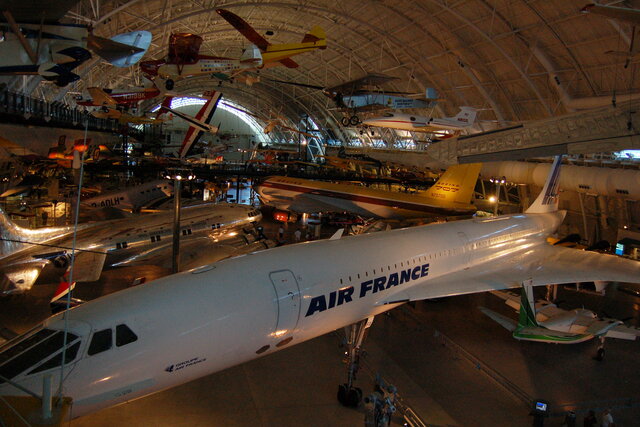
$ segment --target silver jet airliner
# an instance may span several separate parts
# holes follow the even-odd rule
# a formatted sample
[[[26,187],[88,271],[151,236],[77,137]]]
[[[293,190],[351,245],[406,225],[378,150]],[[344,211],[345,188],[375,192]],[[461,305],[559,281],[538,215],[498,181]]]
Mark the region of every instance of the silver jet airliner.
[[[525,213],[444,223],[285,246],[228,259],[131,288],[88,302],[68,312],[68,331],[62,392],[73,399],[72,418],[154,393],[303,342],[347,325],[360,324],[404,302],[520,286],[524,280],[532,280],[534,285],[596,280],[640,282],[640,263],[622,258],[549,245],[545,239],[562,223],[565,213],[557,210],[557,183],[560,161],[558,157],[541,194]],[[53,375],[54,388],[60,385],[64,327],[64,316],[60,313],[33,330],[7,343],[0,353],[0,375],[6,379],[0,386],[0,396],[24,394],[7,380],[38,393],[42,390],[43,377]]]
[[[73,276],[76,281],[94,281],[99,279],[104,266],[127,266],[149,264],[160,264],[171,257],[173,212],[160,212],[120,219],[81,224],[76,235],[75,267]],[[72,227],[52,227],[36,229],[27,229],[17,226],[0,210],[0,296],[23,293],[31,289],[44,268],[56,268],[63,273],[68,267],[74,239]],[[262,216],[259,210],[249,206],[236,204],[217,204],[206,203],[181,208],[181,250],[185,269],[213,262],[231,255],[229,247],[218,245],[221,240],[241,238],[242,228],[251,228]],[[245,236],[244,242],[248,244],[254,241],[249,242]]]

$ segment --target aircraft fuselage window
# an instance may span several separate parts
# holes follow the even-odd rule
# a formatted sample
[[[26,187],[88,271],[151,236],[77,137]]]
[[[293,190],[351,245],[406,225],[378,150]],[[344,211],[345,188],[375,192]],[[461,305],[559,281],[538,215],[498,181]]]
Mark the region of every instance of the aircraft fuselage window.
[[[119,347],[126,345],[133,342],[137,341],[138,337],[128,326],[124,324],[116,325],[116,346]]]
[[[92,338],[88,349],[87,354],[91,356],[108,350],[112,347],[112,330],[109,328],[94,333]]]

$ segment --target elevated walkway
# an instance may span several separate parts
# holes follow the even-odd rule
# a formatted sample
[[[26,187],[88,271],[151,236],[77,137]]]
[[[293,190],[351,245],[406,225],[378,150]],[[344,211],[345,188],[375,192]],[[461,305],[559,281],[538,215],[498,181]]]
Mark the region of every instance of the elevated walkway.
[[[446,165],[465,163],[517,160],[534,157],[545,157],[562,154],[587,154],[599,152],[606,152],[640,148],[640,101],[635,100],[605,107],[542,120],[528,122],[509,128],[440,141],[430,145],[425,151],[433,158]]]

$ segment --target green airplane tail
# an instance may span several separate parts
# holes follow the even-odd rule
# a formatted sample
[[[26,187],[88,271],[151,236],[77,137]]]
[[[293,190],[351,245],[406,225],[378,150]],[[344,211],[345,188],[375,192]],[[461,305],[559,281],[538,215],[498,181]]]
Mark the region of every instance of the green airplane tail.
[[[539,327],[538,323],[536,319],[535,313],[529,301],[526,290],[526,286],[522,286],[519,316],[517,330],[526,327]]]

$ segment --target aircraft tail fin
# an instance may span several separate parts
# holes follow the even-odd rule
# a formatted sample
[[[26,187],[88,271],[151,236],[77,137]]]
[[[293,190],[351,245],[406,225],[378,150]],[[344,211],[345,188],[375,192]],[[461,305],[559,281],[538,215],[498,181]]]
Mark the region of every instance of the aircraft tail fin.
[[[157,119],[161,119],[167,112],[170,112],[172,101],[174,97],[172,96],[165,96],[161,104],[161,106],[156,117]]]
[[[52,314],[55,314],[66,309],[67,303],[67,295],[71,293],[75,289],[76,282],[69,283],[67,278],[65,274],[61,280],[59,285],[53,297],[50,301],[50,307]],[[71,308],[76,306],[84,302],[82,300],[74,298],[69,298],[69,307]]]
[[[428,100],[441,100],[438,96],[438,92],[435,88],[427,87],[425,93],[425,98]]]
[[[518,323],[518,329],[526,327],[539,327],[536,317],[530,298],[533,299],[532,287],[529,280],[529,284],[523,283],[520,300],[520,305]]]
[[[25,233],[23,228],[16,225],[4,211],[1,207],[0,210],[0,256],[4,256],[14,252],[21,247],[20,241],[26,240],[23,237]]]
[[[434,185],[426,191],[426,197],[437,200],[441,202],[449,202],[469,205],[472,197],[482,164],[478,163],[452,165],[445,171]]]
[[[541,192],[536,199],[524,213],[548,213],[558,211],[558,192],[561,161],[562,155],[554,157],[555,158],[544,186]]]
[[[100,56],[108,62],[117,67],[128,67],[138,62],[145,54],[151,42],[152,34],[147,31],[134,31],[134,32],[119,34],[109,39],[104,38],[90,34],[87,42],[89,47]]]
[[[254,45],[249,45],[243,52],[240,58],[240,63],[244,65],[250,64],[256,67],[260,67],[263,62],[262,55],[258,47]]]
[[[474,124],[477,116],[477,111],[474,107],[462,106],[459,113],[455,116],[453,118],[456,122],[463,126],[470,126]]]
[[[322,27],[318,26],[314,26],[309,33],[305,34],[302,40],[302,43],[316,43],[320,49],[326,49],[326,34]]]

